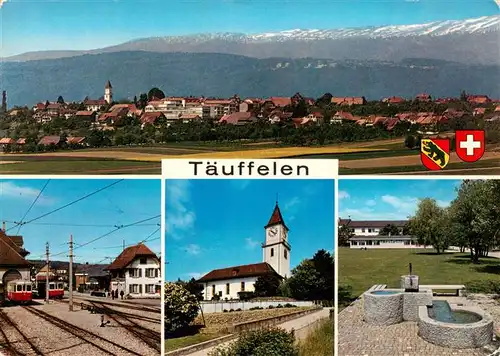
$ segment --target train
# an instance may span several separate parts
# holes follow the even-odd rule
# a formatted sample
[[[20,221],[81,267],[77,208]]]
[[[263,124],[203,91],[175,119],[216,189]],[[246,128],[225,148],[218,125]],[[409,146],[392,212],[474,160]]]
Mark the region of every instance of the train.
[[[26,304],[32,302],[32,285],[30,281],[16,280],[12,280],[7,283],[7,300],[15,303]]]
[[[49,282],[49,299],[62,299],[64,295],[64,284],[65,283],[61,282],[51,281],[53,282]],[[38,281],[37,286],[38,297],[44,299],[46,298],[46,285],[45,281]]]

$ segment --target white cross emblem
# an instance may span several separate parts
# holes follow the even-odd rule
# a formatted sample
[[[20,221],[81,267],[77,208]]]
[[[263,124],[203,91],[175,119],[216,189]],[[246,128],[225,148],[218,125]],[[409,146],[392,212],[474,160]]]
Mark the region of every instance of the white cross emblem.
[[[481,148],[481,141],[475,141],[473,135],[467,135],[467,137],[466,141],[464,141],[460,142],[460,148],[465,149],[466,149],[467,153],[465,154],[468,156],[474,156],[474,150],[478,148]]]

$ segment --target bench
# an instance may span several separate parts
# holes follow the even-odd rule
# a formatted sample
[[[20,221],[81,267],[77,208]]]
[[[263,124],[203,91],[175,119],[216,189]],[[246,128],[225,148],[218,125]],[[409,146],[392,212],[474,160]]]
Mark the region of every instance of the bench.
[[[460,296],[460,292],[465,289],[465,285],[420,285],[419,287],[422,289],[429,289],[433,291],[433,296],[434,295],[438,295],[443,293],[440,293],[434,292],[434,290],[447,290],[454,291],[454,296]]]
[[[380,290],[386,289],[387,285],[377,284],[379,285],[374,285],[366,292],[370,292]]]

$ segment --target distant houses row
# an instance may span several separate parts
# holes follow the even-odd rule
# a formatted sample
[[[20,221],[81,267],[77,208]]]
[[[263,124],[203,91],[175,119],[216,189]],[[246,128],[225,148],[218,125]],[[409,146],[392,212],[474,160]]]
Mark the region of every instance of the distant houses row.
[[[86,146],[86,137],[68,137],[64,140],[61,136],[44,136],[38,141],[37,145],[49,146],[53,145],[56,146],[65,143],[69,145],[77,145]],[[10,138],[0,138],[0,147],[11,145],[24,145],[27,143],[27,139],[25,138],[14,139]]]

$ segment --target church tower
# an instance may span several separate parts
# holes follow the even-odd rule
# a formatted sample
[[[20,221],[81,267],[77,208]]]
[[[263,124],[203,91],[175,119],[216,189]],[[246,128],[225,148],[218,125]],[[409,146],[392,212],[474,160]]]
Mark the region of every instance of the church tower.
[[[109,80],[108,80],[105,86],[104,96],[104,100],[109,104],[112,103],[113,99],[112,86]]]
[[[274,210],[268,223],[265,227],[266,238],[265,242],[262,246],[263,250],[263,261],[268,263],[280,275],[285,278],[290,277],[290,253],[291,247],[288,241],[288,232],[289,230],[284,221],[277,201]]]
[[[1,105],[0,112],[5,114],[7,111],[7,103],[6,90],[2,91],[2,100]]]

